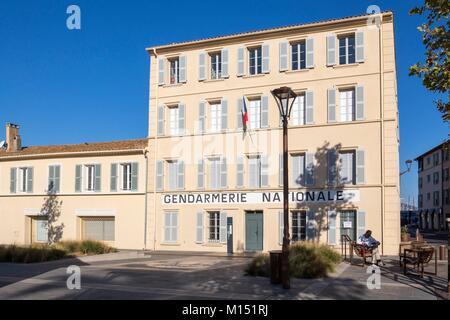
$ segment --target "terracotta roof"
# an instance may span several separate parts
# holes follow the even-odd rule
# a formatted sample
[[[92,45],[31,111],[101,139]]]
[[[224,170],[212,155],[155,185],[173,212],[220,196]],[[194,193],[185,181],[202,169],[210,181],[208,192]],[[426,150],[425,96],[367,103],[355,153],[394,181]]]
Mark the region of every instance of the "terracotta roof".
[[[7,152],[4,150],[0,150],[0,158],[9,157],[43,155],[70,153],[89,152],[121,151],[128,150],[136,150],[143,149],[148,146],[148,139],[135,139],[133,140],[129,140],[105,142],[61,145],[39,146],[24,147],[21,151],[15,152]]]
[[[338,22],[366,17],[372,14],[363,14],[361,15],[357,15],[331,19],[312,22],[307,23],[295,24],[284,26],[257,30],[226,35],[221,36],[211,37],[189,41],[185,41],[177,42],[151,47],[145,48],[149,52],[154,49],[165,49],[179,46],[195,44],[199,44],[212,41],[216,41],[220,40],[231,39],[245,36],[262,34],[270,32],[279,31],[286,31],[294,29],[301,28],[323,24]],[[383,15],[388,14],[393,14],[393,11],[388,10],[379,13]]]

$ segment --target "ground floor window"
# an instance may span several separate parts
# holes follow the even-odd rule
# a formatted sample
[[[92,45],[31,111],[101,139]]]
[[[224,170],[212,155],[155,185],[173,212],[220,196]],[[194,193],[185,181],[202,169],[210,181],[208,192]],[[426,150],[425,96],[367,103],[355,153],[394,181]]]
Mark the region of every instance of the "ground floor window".
[[[302,211],[295,211],[293,212],[292,213],[292,240],[293,242],[300,241],[305,241],[306,239],[306,212]]]
[[[32,242],[47,243],[48,241],[48,236],[47,221],[43,218],[38,217],[40,218],[33,218],[32,221]]]
[[[352,210],[346,210],[340,212],[340,229],[341,239],[343,234],[349,236],[352,240],[356,241],[356,229],[357,231],[356,224],[356,211]]]
[[[176,212],[165,212],[164,223],[164,242],[169,243],[176,243],[178,238],[178,213]]]
[[[220,212],[210,212],[208,213],[209,219],[209,236],[208,240],[211,242],[219,242],[220,240]]]
[[[115,241],[115,217],[94,217],[90,218],[82,218],[82,238],[85,239],[95,240],[102,241]]]

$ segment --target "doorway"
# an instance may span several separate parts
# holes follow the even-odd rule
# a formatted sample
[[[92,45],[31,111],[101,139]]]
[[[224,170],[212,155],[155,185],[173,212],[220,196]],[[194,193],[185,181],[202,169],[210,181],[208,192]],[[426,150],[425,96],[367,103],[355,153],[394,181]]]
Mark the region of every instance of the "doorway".
[[[246,234],[246,244],[245,249],[248,251],[263,251],[263,211],[247,211],[245,216]]]

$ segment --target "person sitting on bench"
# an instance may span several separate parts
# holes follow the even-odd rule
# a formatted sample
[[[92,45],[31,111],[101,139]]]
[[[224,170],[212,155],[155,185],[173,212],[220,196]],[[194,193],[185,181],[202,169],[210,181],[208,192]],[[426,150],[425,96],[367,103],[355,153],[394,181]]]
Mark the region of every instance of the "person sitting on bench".
[[[381,256],[378,247],[381,243],[372,237],[372,232],[371,230],[367,230],[364,234],[359,237],[357,241],[357,244],[361,244],[368,247],[371,250],[372,254],[372,263],[378,265],[381,263],[383,265],[382,261],[381,260]]]

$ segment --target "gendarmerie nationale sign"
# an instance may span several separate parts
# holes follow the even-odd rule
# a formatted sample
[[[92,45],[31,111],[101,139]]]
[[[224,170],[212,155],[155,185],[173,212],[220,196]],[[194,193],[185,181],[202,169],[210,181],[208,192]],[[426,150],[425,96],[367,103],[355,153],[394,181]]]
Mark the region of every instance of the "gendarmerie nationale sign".
[[[165,194],[161,196],[162,205],[189,204],[196,205],[199,204],[251,204],[274,203],[282,203],[283,199],[283,192],[220,192],[218,193],[194,193],[172,194]],[[290,203],[320,203],[329,202],[333,203],[340,202],[359,202],[360,196],[359,190],[321,190],[317,191],[306,191],[290,192],[289,199]]]

